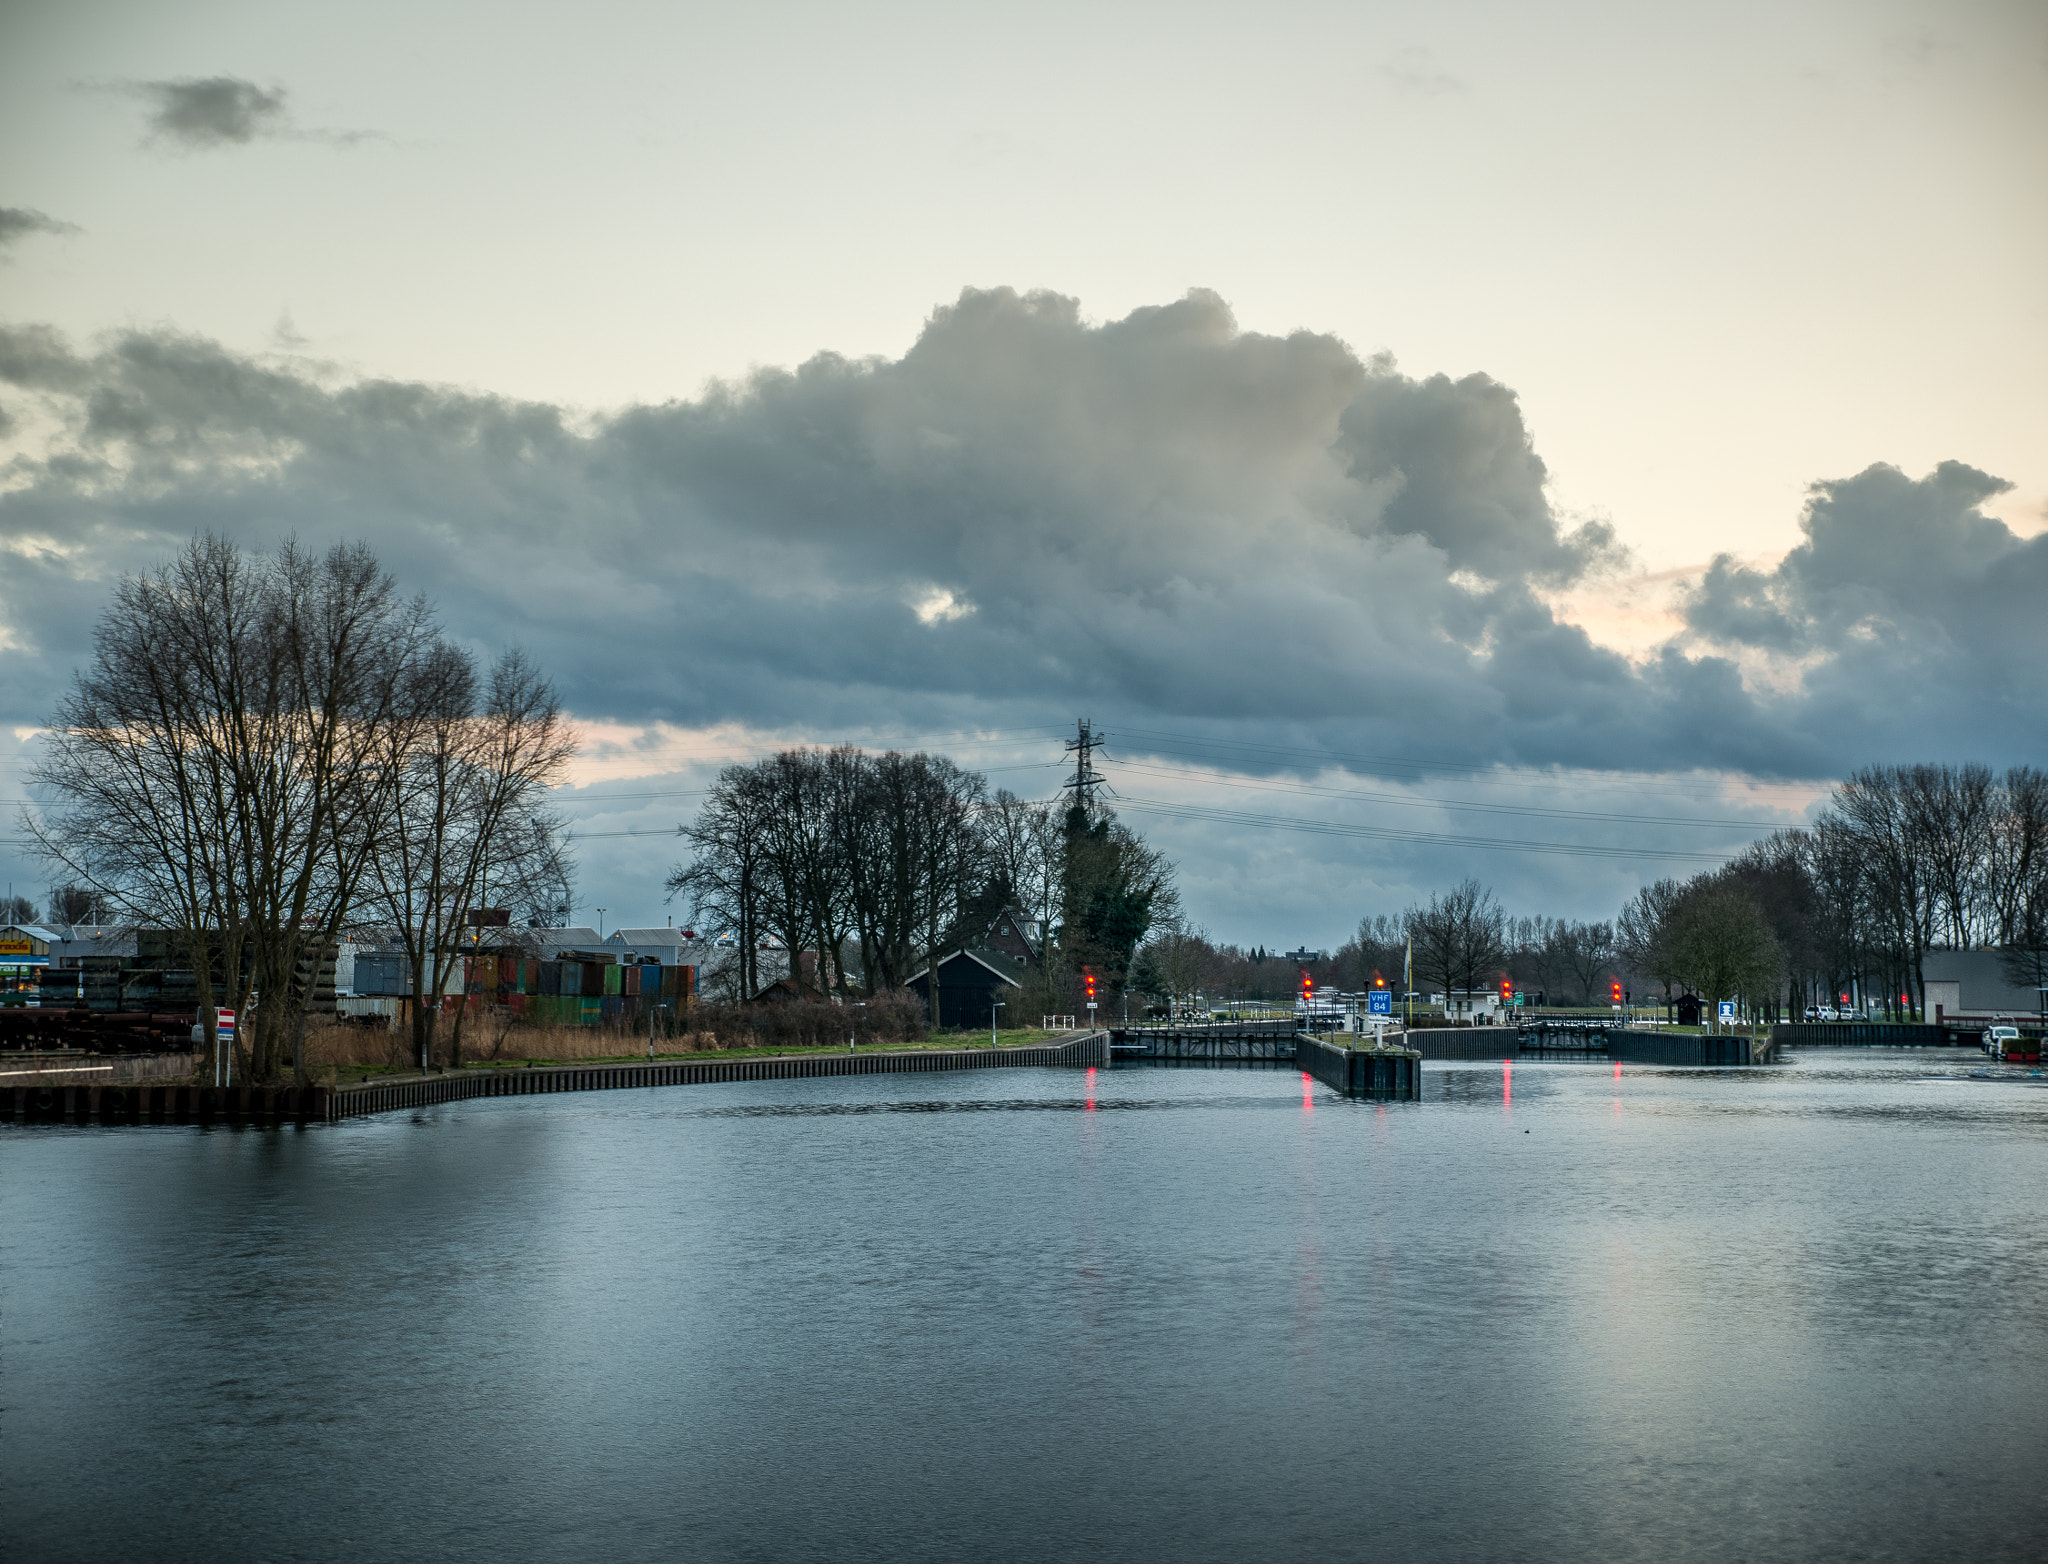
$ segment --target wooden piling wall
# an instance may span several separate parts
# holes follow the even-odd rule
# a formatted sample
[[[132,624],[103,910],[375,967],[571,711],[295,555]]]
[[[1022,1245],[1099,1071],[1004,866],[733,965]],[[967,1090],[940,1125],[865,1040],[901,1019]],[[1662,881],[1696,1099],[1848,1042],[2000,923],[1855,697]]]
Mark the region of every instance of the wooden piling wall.
[[[1062,1044],[1020,1048],[826,1054],[769,1058],[589,1065],[505,1070],[480,1070],[335,1088],[72,1085],[18,1086],[0,1095],[0,1110],[10,1119],[94,1123],[177,1123],[326,1121],[476,1098],[743,1081],[992,1068],[1108,1065],[1108,1034],[1098,1033]]]

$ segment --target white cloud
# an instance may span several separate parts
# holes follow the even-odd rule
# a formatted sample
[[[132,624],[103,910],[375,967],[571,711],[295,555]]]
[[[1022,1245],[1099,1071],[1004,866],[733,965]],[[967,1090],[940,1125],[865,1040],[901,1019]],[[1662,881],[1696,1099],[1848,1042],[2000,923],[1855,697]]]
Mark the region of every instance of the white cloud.
[[[913,611],[920,622],[927,625],[943,624],[964,618],[975,612],[975,605],[961,598],[948,588],[930,587],[921,592],[913,601]]]

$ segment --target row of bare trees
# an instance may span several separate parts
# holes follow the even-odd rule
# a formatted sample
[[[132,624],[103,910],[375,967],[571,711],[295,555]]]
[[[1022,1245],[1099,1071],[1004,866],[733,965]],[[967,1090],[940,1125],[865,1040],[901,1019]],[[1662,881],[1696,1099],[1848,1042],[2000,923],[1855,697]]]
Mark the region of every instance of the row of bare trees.
[[[246,1014],[236,1045],[248,1078],[271,1082],[290,1067],[303,1080],[305,1007],[323,962],[346,931],[364,922],[397,927],[414,961],[415,1023],[427,1048],[467,913],[490,901],[545,899],[568,872],[562,828],[545,803],[574,749],[551,685],[515,650],[487,669],[440,634],[426,600],[406,597],[366,546],[337,546],[320,555],[289,542],[270,555],[253,554],[218,536],[200,536],[164,566],[123,578],[95,632],[94,655],[56,711],[30,779],[45,799],[23,819],[43,855],[96,898],[109,921],[168,931],[190,961],[209,1034],[216,1005]]]
[[[2018,766],[1997,777],[1984,765],[1869,767],[1843,782],[1811,832],[1768,853],[1786,877],[1804,876],[1813,964],[1834,976],[1890,977],[1893,985],[1924,1000],[1923,958],[1930,948],[2002,949],[2015,981],[2032,988],[2048,963],[2048,771]]]
[[[1935,948],[2000,950],[2011,982],[2028,990],[2048,979],[2048,773],[2022,766],[1997,776],[1982,765],[1867,767],[1839,785],[1811,828],[1774,833],[1720,868],[1685,882],[1662,880],[1646,886],[1626,904],[1618,921],[1616,959],[1622,969],[1665,989],[1718,984],[1761,1008],[1801,1013],[1805,1006],[1856,993],[1894,1015],[1925,1011],[1925,954]],[[1716,953],[1703,968],[1701,951]]]
[[[1400,991],[1409,980],[1424,994],[1487,989],[1504,976],[1552,1004],[1581,1004],[1602,1000],[1619,958],[1613,924],[1544,917],[1510,917],[1488,889],[1470,879],[1397,915],[1368,915],[1341,948],[1308,964],[1316,985],[1354,993],[1381,984]],[[1298,993],[1302,966],[1263,951],[1212,942],[1200,932],[1177,926],[1156,933],[1141,952],[1142,988],[1155,1004],[1204,996],[1219,1001],[1290,1002]]]
[[[1634,993],[1736,1000],[1755,1012],[1795,1014],[1844,992],[1880,997],[1890,1013],[1924,1010],[1924,954],[1937,947],[2000,949],[2012,984],[2025,990],[2048,983],[2048,772],[2021,766],[2002,774],[1968,764],[1867,768],[1840,784],[1812,828],[1774,833],[1723,866],[1687,881],[1659,880],[1631,897],[1615,922],[1508,916],[1486,889],[1470,879],[1398,915],[1371,915],[1329,960],[1311,965],[1316,982],[1352,992],[1409,975],[1421,993],[1480,989],[1503,978],[1556,1004],[1601,1003],[1612,980]],[[1157,935],[1142,954],[1142,986],[1154,1002],[1204,996],[1285,1002],[1299,989],[1296,964],[1209,940],[1179,927]]]
[[[1849,992],[1879,999],[1887,1013],[1925,1012],[1925,954],[1936,948],[2000,950],[2012,983],[2028,990],[2048,979],[2048,773],[2022,766],[1997,777],[1981,765],[1869,767],[1839,785],[1812,827],[1766,837],[1723,867],[1686,882],[1660,881],[1643,888],[1622,911],[1619,955],[1629,969],[1665,986],[1686,980],[1674,953],[1675,936],[1707,906],[1742,906],[1749,923],[1762,920],[1776,949],[1775,980],[1790,1011]]]
[[[1041,929],[1034,982],[1041,989],[1086,965],[1110,993],[1122,990],[1134,949],[1149,927],[1177,912],[1171,865],[1106,811],[1022,799],[941,756],[840,748],[791,750],[724,769],[685,836],[691,854],[668,877],[667,888],[707,930],[731,937],[739,950],[729,969],[736,997],[751,997],[765,986],[758,953],[767,944],[789,953],[788,978],[799,997],[873,995],[898,989],[918,972],[930,952],[979,943],[1006,907]],[[1019,1016],[1041,1005],[1059,1008],[1059,991],[1021,998]],[[805,951],[819,953],[814,967],[800,959]]]
[[[953,928],[980,884],[984,852],[980,822],[986,791],[984,779],[941,757],[843,748],[787,750],[762,760],[725,767],[684,836],[693,856],[670,873],[667,891],[685,900],[695,920],[737,943],[733,998],[750,998],[763,987],[758,952],[772,940],[790,954],[789,977],[799,995],[843,991],[849,984],[842,953],[855,946],[862,989],[871,994],[899,988],[912,974],[916,955]],[[797,953],[819,952],[818,966],[807,972]]]

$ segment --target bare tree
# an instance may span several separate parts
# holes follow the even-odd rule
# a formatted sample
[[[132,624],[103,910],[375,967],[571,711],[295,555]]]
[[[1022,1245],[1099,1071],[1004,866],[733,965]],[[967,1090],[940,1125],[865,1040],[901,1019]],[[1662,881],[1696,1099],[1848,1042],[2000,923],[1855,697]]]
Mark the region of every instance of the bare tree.
[[[1925,861],[1924,821],[1908,794],[1908,779],[1900,768],[1865,768],[1837,787],[1824,820],[1843,833],[1861,861],[1865,927],[1871,944],[1881,944],[1917,1004],[1925,1005],[1924,954],[1934,944],[1938,902]]]
[[[737,944],[737,958],[731,965],[735,1000],[751,999],[759,990],[758,949],[763,931],[763,909],[768,866],[765,794],[751,765],[732,765],[721,771],[695,821],[682,831],[694,857],[671,872],[665,885],[670,897],[684,896],[694,919]]]
[[[1370,987],[1376,978],[1390,984],[1397,982],[1401,974],[1406,934],[1400,919],[1382,914],[1364,916],[1353,935],[1334,954],[1331,961],[1332,979],[1341,989],[1363,990]]]
[[[402,719],[385,724],[380,761],[396,779],[382,847],[371,860],[375,911],[397,927],[412,969],[414,1050],[425,1065],[434,1062],[442,1000],[463,957],[463,928],[470,910],[498,901],[532,900],[560,874],[562,824],[546,807],[546,792],[558,783],[576,748],[551,685],[516,648],[502,655],[481,682],[471,654],[443,642],[430,649],[414,668],[415,689]],[[457,1004],[449,1041],[448,1062],[460,1065],[464,1005]]]
[[[1042,933],[1058,922],[1062,858],[1062,835],[1059,810],[1052,803],[1024,800],[1007,790],[998,790],[979,818],[991,871],[1001,875],[1012,889],[1025,915],[1039,924]]]
[[[1425,907],[1412,909],[1403,917],[1406,930],[1413,942],[1417,975],[1426,983],[1440,983],[1447,1006],[1453,993],[1474,991],[1490,980],[1506,958],[1507,918],[1490,891],[1470,878],[1447,892],[1433,896]]]
[[[913,792],[908,835],[914,884],[926,918],[924,956],[928,977],[931,1025],[940,1026],[943,949],[939,935],[958,923],[961,909],[985,870],[985,859],[977,815],[985,792],[985,780],[945,759],[920,755],[920,784]]]
[[[1447,1011],[1460,969],[1460,936],[1455,912],[1445,905],[1444,898],[1433,895],[1425,906],[1409,909],[1404,915],[1405,932],[1413,952],[1414,976],[1426,993],[1433,987],[1441,993]]]
[[[225,539],[204,535],[161,568],[125,578],[96,631],[94,660],[60,705],[33,781],[58,797],[27,824],[45,856],[129,922],[165,928],[191,962],[206,1023],[224,997],[254,1018],[237,1036],[244,1070],[257,1081],[278,1079],[288,1050],[303,1080],[303,1010],[325,955],[347,920],[392,804],[395,778],[379,754],[387,724],[404,720],[413,666],[431,637],[424,600],[405,601],[367,548],[341,545],[317,557],[288,542],[270,557],[249,556]]]
[[[1992,942],[2007,947],[2022,939],[2031,922],[2041,914],[2040,903],[2048,893],[2048,772],[2025,766],[2010,769],[1997,788],[1987,840],[1986,887]]]
[[[1683,975],[1709,1003],[1710,1017],[1720,999],[1744,999],[1753,1004],[1770,994],[1783,971],[1784,953],[1757,898],[1742,888],[1707,878],[1686,892],[1673,914],[1669,936],[1675,961]]]
[[[1191,925],[1177,915],[1155,927],[1132,963],[1132,986],[1144,993],[1149,987],[1177,1008],[1191,1004],[1215,971],[1217,950],[1205,931]]]
[[[49,917],[52,924],[77,925],[95,921],[97,899],[88,887],[72,884],[54,886],[50,894]]]
[[[1956,766],[1916,765],[1895,771],[1893,779],[1926,881],[1939,935],[1954,949],[1970,949],[1976,943],[1986,896],[1985,872],[1993,832],[1992,775],[1982,764]]]
[[[1616,924],[1616,955],[1631,973],[1661,985],[1667,1005],[1672,998],[1672,986],[1681,976],[1670,945],[1670,919],[1684,891],[1679,881],[1665,878],[1644,887],[1624,905]]]
[[[1582,1004],[1593,1003],[1601,980],[1614,969],[1617,957],[1613,927],[1605,922],[1568,922],[1560,920],[1553,926],[1552,941],[1562,971],[1567,974]]]
[[[748,998],[760,990],[756,951],[766,933],[778,933],[790,949],[793,979],[802,990],[801,950],[814,944],[821,956],[821,983],[845,984],[845,973],[834,971],[842,951],[857,942],[864,990],[870,995],[902,987],[920,955],[935,951],[985,877],[987,861],[978,820],[984,780],[940,757],[797,750],[724,770],[694,824],[683,832],[694,854],[668,877],[669,893],[688,897],[694,915],[735,934],[741,947],[737,985]]]

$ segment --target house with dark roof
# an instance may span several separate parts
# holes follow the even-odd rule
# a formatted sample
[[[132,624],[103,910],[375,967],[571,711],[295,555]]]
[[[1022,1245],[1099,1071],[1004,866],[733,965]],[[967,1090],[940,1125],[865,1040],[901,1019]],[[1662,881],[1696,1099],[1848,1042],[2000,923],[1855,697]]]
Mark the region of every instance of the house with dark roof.
[[[939,1013],[934,1024],[942,1028],[988,1027],[998,1017],[997,1004],[1014,1005],[1026,964],[992,949],[960,949],[938,962]],[[928,1017],[931,1013],[930,965],[913,975],[906,984],[925,1004]],[[1014,1024],[1020,1019],[1014,1012],[1006,1018]]]
[[[1028,969],[1037,963],[1040,924],[1037,920],[1028,918],[1016,907],[1008,907],[995,918],[981,944],[988,950],[1010,958],[1022,969]]]

